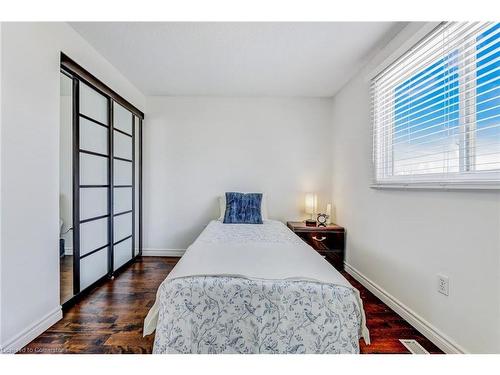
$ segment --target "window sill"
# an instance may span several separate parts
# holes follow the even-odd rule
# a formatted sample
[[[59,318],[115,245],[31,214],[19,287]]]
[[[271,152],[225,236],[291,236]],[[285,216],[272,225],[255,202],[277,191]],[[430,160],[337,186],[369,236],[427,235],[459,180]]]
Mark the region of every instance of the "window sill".
[[[488,182],[480,183],[420,183],[416,182],[408,183],[400,183],[374,183],[370,185],[370,188],[375,189],[383,189],[406,190],[443,190],[448,191],[465,190],[469,191],[476,190],[482,190],[480,191],[489,190],[500,191],[500,185],[498,182],[486,183]]]

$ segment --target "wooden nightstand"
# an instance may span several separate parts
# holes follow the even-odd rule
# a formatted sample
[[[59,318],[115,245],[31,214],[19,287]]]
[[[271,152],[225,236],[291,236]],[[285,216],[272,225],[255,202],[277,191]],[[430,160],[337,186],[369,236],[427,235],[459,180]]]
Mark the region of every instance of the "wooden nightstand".
[[[334,224],[330,224],[325,227],[319,226],[306,226],[304,222],[292,222],[288,221],[287,225],[290,229],[312,247],[319,253],[327,258],[337,270],[344,270],[345,239],[345,230],[344,228]]]

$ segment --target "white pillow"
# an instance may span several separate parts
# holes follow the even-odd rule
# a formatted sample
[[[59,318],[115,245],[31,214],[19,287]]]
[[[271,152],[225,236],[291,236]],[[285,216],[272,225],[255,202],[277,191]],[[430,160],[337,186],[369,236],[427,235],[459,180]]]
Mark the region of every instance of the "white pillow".
[[[219,201],[220,213],[220,215],[218,219],[219,221],[223,221],[224,219],[226,207],[226,199],[225,194],[223,195],[218,197]],[[268,220],[268,216],[266,195],[262,192],[261,208],[261,212],[262,220]]]

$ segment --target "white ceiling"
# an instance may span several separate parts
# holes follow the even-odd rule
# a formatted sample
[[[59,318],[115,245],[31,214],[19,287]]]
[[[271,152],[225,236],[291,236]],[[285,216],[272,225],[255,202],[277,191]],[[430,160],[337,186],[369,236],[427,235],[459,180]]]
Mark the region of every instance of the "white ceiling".
[[[79,33],[146,95],[253,96],[296,96],[329,97],[334,95],[361,67],[370,53],[377,45],[385,42],[403,27],[404,23],[386,22],[279,23],[184,23],[85,22],[69,24]]]

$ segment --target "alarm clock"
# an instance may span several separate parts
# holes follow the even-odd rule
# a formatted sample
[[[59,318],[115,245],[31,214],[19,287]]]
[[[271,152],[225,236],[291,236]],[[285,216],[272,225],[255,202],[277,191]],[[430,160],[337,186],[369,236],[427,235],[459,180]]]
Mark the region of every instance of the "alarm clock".
[[[328,218],[329,216],[326,214],[319,213],[317,216],[317,218],[318,226],[322,226],[326,227]]]

